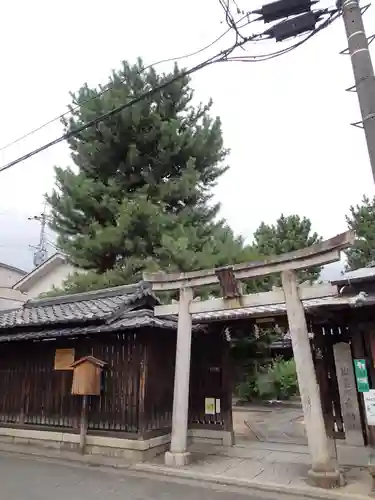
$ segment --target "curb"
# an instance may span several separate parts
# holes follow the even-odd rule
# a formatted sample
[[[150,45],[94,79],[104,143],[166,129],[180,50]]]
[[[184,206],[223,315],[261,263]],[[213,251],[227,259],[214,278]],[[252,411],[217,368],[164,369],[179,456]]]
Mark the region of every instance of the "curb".
[[[35,458],[72,466],[77,465],[85,467],[96,467],[104,469],[115,470],[125,473],[141,474],[145,473],[160,477],[168,477],[190,481],[195,481],[220,485],[225,486],[231,486],[244,489],[250,494],[255,492],[275,494],[282,494],[306,500],[371,500],[371,496],[360,494],[355,494],[339,490],[328,490],[306,486],[306,487],[267,482],[267,483],[254,480],[239,479],[222,475],[220,476],[194,472],[184,469],[178,469],[162,466],[143,463],[132,464],[124,462],[120,463],[106,463],[99,459],[82,460],[82,458],[74,455],[64,456],[43,450],[19,450],[0,448],[0,453]]]
[[[130,466],[129,470],[134,471],[152,473],[156,475],[168,476],[223,485],[245,488],[249,490],[267,493],[278,493],[305,499],[314,500],[368,500],[372,498],[369,495],[355,494],[348,492],[343,492],[310,487],[303,487],[274,483],[264,483],[254,480],[239,479],[225,476],[218,476],[178,469],[156,466],[141,463]]]

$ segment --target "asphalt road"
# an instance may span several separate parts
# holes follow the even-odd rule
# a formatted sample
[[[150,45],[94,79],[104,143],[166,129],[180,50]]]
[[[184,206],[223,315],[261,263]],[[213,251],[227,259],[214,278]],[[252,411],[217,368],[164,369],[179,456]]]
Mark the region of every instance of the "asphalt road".
[[[287,498],[282,495],[270,496],[264,494],[256,495],[230,487],[168,479],[128,473],[121,471],[84,466],[80,466],[17,455],[0,453],[0,500],[7,500],[152,500],[243,500],[247,499],[256,500],[268,500]]]

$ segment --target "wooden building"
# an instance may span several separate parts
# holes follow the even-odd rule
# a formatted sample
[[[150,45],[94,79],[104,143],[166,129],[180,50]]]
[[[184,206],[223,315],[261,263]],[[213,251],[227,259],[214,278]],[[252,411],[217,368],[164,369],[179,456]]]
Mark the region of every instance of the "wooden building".
[[[86,451],[142,460],[165,450],[169,446],[172,415],[177,323],[176,318],[163,319],[154,317],[153,308],[159,302],[144,283],[99,291],[28,301],[22,308],[1,312],[0,320],[0,441],[29,442],[44,446],[78,448],[82,396],[72,394],[73,370],[82,358],[89,356],[100,366],[100,395],[88,395]],[[194,327],[192,344],[189,427],[191,439],[231,443],[232,435],[231,406],[231,392],[226,372],[228,365],[228,343],[221,333],[209,327]],[[214,412],[207,410],[207,397],[217,402]]]

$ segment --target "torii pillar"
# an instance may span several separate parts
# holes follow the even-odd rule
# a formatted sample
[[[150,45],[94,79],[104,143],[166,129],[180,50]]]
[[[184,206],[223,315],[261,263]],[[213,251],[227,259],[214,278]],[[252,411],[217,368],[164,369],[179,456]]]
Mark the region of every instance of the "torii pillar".
[[[173,408],[171,444],[170,451],[166,452],[165,457],[165,464],[171,466],[180,467],[188,464],[190,460],[190,454],[187,449],[188,417],[189,391],[192,329],[192,316],[189,311],[189,307],[193,297],[193,292],[191,288],[182,288],[180,292],[177,338],[175,368]]]
[[[341,485],[343,481],[337,462],[332,452],[333,444],[327,433],[321,403],[320,392],[314,366],[303,305],[300,299],[298,286],[294,270],[281,272],[283,290],[285,295],[285,300],[295,362],[296,366],[299,389],[302,403],[306,431],[309,449],[312,461],[312,466],[308,474],[310,479],[315,485],[325,488],[330,488]]]

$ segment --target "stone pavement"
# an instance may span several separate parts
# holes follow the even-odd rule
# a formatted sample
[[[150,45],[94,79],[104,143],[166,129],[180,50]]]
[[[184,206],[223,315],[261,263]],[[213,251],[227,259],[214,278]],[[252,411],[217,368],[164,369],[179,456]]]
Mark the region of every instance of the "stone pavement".
[[[247,439],[252,440],[266,442],[274,442],[307,445],[302,409],[301,406],[285,407],[280,405],[268,406],[258,406],[253,405],[245,406],[233,407],[233,418],[235,434]]]
[[[366,467],[367,461],[367,456],[363,449],[343,446],[338,449],[338,453],[340,464],[348,484],[339,489],[329,491],[309,486],[306,481],[307,474],[310,464],[310,458],[306,446],[290,445],[283,443],[250,443],[243,441],[232,447],[203,446],[193,445],[191,449],[195,461],[190,465],[180,469],[174,469],[164,466],[163,457],[158,457],[151,463],[134,465],[134,469],[187,478],[192,478],[225,484],[229,484],[251,488],[255,491],[276,491],[286,493],[297,498],[340,498],[350,500],[369,498],[371,487],[371,479]]]

